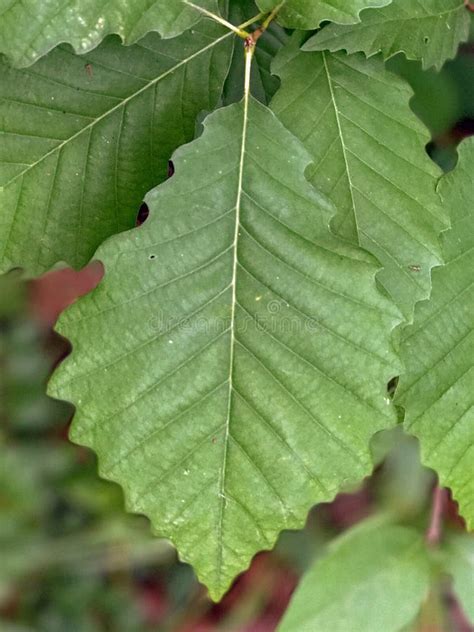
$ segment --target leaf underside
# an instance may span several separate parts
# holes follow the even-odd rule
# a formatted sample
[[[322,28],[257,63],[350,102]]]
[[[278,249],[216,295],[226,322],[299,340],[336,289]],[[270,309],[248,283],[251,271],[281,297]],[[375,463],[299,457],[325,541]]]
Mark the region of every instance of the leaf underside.
[[[438,71],[445,62],[456,55],[459,44],[467,39],[469,34],[470,18],[463,0],[394,0],[388,6],[377,9],[369,9],[361,13],[361,22],[354,25],[346,25],[330,24],[315,35],[305,45],[303,49],[309,51],[324,50],[335,51],[344,50],[348,53],[362,52],[369,57],[381,52],[386,60],[402,51],[408,59],[421,60],[424,69],[434,66]]]
[[[375,289],[375,268],[363,252],[334,237],[327,229],[332,209],[303,176],[310,156],[267,108],[251,98],[247,114],[244,102],[218,110],[206,120],[203,136],[175,154],[176,175],[146,197],[151,214],[144,226],[111,239],[96,252],[107,271],[101,286],[62,315],[58,330],[72,341],[75,350],[52,379],[51,394],[76,403],[77,409],[72,439],[97,451],[102,475],[123,485],[129,510],[147,514],[158,533],[173,540],[183,559],[192,564],[214,598],[219,598],[258,550],[272,547],[281,529],[301,527],[311,504],[332,498],[344,482],[358,480],[372,470],[369,441],[375,431],[392,426],[397,420],[385,392],[387,380],[399,370],[390,347],[390,332],[398,321],[397,310]]]
[[[429,138],[426,130],[410,109],[409,103],[412,93],[407,84],[385,69],[381,59],[366,60],[363,55],[348,56],[344,53],[300,52],[301,34],[295,34],[292,42],[277,57],[273,66],[274,72],[281,77],[282,85],[271,104],[273,110],[288,129],[301,140],[312,156],[314,163],[308,170],[306,177],[335,203],[338,213],[332,224],[334,231],[349,242],[362,245],[384,265],[377,278],[408,321],[412,318],[414,303],[429,296],[431,268],[442,263],[439,234],[447,225],[446,213],[441,207],[435,189],[440,172],[423,149]]]
[[[474,480],[473,476],[474,440],[474,285],[472,275],[474,268],[474,187],[471,171],[474,158],[474,141],[470,140],[460,145],[458,165],[454,171],[444,177],[440,184],[440,194],[451,213],[452,229],[442,235],[446,265],[433,271],[433,287],[431,299],[416,307],[414,324],[405,330],[401,343],[401,355],[406,368],[401,378],[397,399],[398,403],[405,408],[405,428],[419,439],[423,463],[436,471],[443,486],[450,487],[469,526],[474,527]]]
[[[76,52],[83,53],[93,50],[108,34],[118,34],[127,45],[133,43],[151,31],[157,31],[164,37],[168,38],[177,36],[194,24],[201,16],[199,12],[188,6],[181,0],[134,0],[130,3],[119,0],[110,0],[105,3],[94,0],[56,0],[52,2],[44,0],[0,0],[0,53],[4,53],[16,66],[24,67],[30,65],[57,45],[63,42],[71,44]],[[217,0],[200,0],[196,4],[213,11],[217,12]]]
[[[86,264],[100,243],[109,236],[134,226],[138,209],[145,193],[166,178],[169,158],[176,148],[194,137],[196,116],[202,109],[211,110],[219,99],[231,58],[232,38],[225,29],[207,19],[179,38],[163,40],[154,32],[134,46],[125,49],[114,36],[86,56],[75,56],[66,45],[56,49],[30,69],[16,70],[0,61],[0,117],[2,124],[0,155],[0,271],[21,265],[30,274],[39,274],[61,260],[77,268]]]
[[[329,21],[341,24],[350,24],[359,22],[361,10],[371,7],[381,7],[389,4],[392,0],[286,0],[285,4],[279,12],[277,18],[278,22],[286,27],[307,30],[318,28],[323,21]],[[270,11],[280,4],[280,0],[255,0],[262,11]]]
[[[317,561],[304,577],[294,596],[277,632],[386,632],[398,632],[415,618],[430,588],[430,563],[421,534],[415,529],[382,523],[378,520],[371,520],[356,527],[334,542],[325,556]]]

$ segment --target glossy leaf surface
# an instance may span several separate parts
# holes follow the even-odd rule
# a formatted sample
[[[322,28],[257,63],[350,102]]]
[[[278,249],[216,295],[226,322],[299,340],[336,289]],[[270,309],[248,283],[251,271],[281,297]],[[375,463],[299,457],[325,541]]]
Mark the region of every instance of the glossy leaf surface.
[[[110,0],[105,3],[92,0],[0,0],[0,53],[4,53],[16,66],[28,66],[62,42],[70,43],[76,51],[84,53],[93,49],[109,34],[118,34],[126,44],[133,43],[151,31],[157,31],[164,37],[176,37],[200,19],[200,12],[186,5],[183,0],[134,0],[128,3],[121,0]],[[217,11],[216,0],[200,0],[196,4],[213,11]]]
[[[391,0],[286,0],[277,17],[279,23],[286,27],[304,30],[310,30],[318,28],[322,22],[326,20],[340,24],[351,24],[359,21],[361,11],[369,7],[380,7],[389,4]],[[265,11],[271,11],[280,4],[280,0],[257,0],[258,6]]]

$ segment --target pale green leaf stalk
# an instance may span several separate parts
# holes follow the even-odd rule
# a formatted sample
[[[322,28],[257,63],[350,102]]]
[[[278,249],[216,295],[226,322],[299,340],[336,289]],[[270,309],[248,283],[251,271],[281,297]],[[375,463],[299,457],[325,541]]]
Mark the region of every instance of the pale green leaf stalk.
[[[251,85],[252,95],[267,106],[278,89],[280,84],[278,77],[272,74],[271,63],[277,53],[287,42],[289,37],[283,28],[273,21],[259,39],[255,52],[252,68]],[[243,95],[243,86],[242,77],[244,73],[244,58],[242,54],[242,43],[236,39],[231,65],[225,84],[223,98],[224,106],[240,100]],[[234,23],[241,24],[255,13],[255,0],[239,0],[238,4],[232,1],[229,6],[229,17]]]
[[[444,204],[451,212],[452,229],[443,234],[443,249],[446,265],[433,271],[433,287],[431,299],[417,306],[414,323],[403,332],[400,352],[406,368],[401,377],[396,402],[405,409],[405,428],[419,439],[423,463],[437,472],[442,486],[450,487],[460,509],[470,528],[474,528],[474,479],[473,474],[474,452],[474,285],[472,275],[474,268],[474,187],[471,170],[474,162],[474,143],[472,139],[461,144],[459,150],[459,163],[454,171],[443,177],[439,189]]]
[[[311,155],[314,163],[306,172],[310,182],[333,201],[339,211],[331,225],[334,231],[349,242],[361,245],[378,259],[384,267],[377,277],[387,293],[399,307],[407,321],[411,321],[415,302],[429,297],[431,285],[431,269],[443,262],[438,234],[448,226],[447,212],[442,208],[435,189],[442,171],[428,158],[424,147],[429,140],[427,131],[410,109],[411,90],[405,82],[386,70],[381,59],[368,60],[362,55],[347,56],[343,53],[301,52],[299,48],[304,36],[296,32],[291,43],[280,52],[273,65],[274,72],[281,77],[282,84],[271,104],[272,109],[287,128],[301,140]]]
[[[252,46],[247,44],[245,97],[242,102],[216,111],[205,120],[203,136],[174,153],[175,176],[146,196],[151,215],[142,227],[108,240],[96,253],[107,273],[96,291],[80,300],[61,317],[58,330],[72,341],[74,351],[53,377],[50,393],[74,403],[77,408],[71,439],[97,451],[101,475],[122,485],[128,510],[148,515],[157,534],[171,539],[183,560],[191,563],[214,599],[219,599],[257,551],[272,548],[281,529],[303,527],[309,507],[320,501],[331,499],[346,482],[363,479],[373,468],[368,442],[375,432],[396,425],[396,415],[386,394],[386,384],[400,369],[390,345],[390,333],[400,318],[396,309],[375,287],[376,267],[363,251],[340,240],[328,230],[333,207],[309,184],[304,175],[311,158],[298,140],[284,128],[271,111],[249,95]]]
[[[369,57],[381,52],[386,60],[402,51],[409,60],[421,60],[423,68],[435,67],[438,71],[448,59],[452,59],[456,54],[460,43],[467,40],[469,35],[470,17],[463,0],[394,0],[388,6],[377,9],[369,9],[362,12],[360,23],[353,25],[332,24],[321,30],[304,45],[303,49],[309,51],[324,50],[335,51],[344,50],[348,53],[363,52]]]

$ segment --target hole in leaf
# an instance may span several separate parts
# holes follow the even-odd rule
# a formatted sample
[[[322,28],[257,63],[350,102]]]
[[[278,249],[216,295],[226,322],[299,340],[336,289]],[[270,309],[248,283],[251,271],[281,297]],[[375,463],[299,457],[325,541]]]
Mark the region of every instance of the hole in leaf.
[[[168,163],[168,177],[172,177],[174,175],[175,171],[174,162],[173,164],[172,160],[169,160]]]
[[[149,215],[149,209],[146,203],[142,203],[142,204],[138,212],[136,220],[136,226],[140,226],[145,222]]]
[[[393,397],[397,388],[399,381],[399,377],[397,376],[390,380],[387,386],[387,391],[390,397]]]
[[[436,148],[436,144],[434,141],[430,141],[426,146],[425,149],[429,157],[432,158],[435,152]]]
[[[149,259],[152,260],[153,260],[157,257],[156,256],[155,254],[151,254],[150,256],[149,254]]]

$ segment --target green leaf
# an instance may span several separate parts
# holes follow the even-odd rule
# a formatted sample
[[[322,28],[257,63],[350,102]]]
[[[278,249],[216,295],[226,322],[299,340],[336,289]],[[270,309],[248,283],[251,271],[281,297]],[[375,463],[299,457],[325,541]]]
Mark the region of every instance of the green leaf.
[[[57,0],[53,2],[42,0],[0,0],[0,53],[4,53],[16,66],[29,66],[61,42],[71,43],[76,52],[84,53],[94,49],[108,34],[118,34],[127,45],[133,43],[151,31],[157,31],[165,38],[177,36],[194,24],[200,17],[200,12],[186,5],[183,0],[134,0],[130,2],[111,0],[102,3],[95,0]],[[217,0],[199,0],[198,5],[217,13]]]
[[[31,274],[40,274],[58,261],[64,261],[75,267],[85,265],[101,242],[110,235],[134,226],[138,209],[145,193],[166,178],[169,158],[176,147],[194,138],[196,116],[201,110],[212,108],[219,99],[230,61],[233,36],[218,25],[206,20],[193,30],[176,39],[162,41],[157,34],[150,34],[138,44],[128,48],[123,47],[115,36],[86,56],[75,56],[65,45],[56,49],[30,69],[15,70],[0,60],[0,117],[2,121],[2,141],[0,147],[0,271],[21,265]]]
[[[464,611],[470,621],[474,624],[474,540],[471,535],[457,535],[451,534],[445,546],[445,570],[450,573],[453,578],[455,595],[459,600]]]
[[[75,350],[52,379],[51,393],[77,404],[72,439],[97,451],[102,475],[123,485],[129,510],[146,514],[159,534],[172,539],[184,560],[192,564],[214,598],[219,598],[259,549],[272,547],[281,529],[301,527],[311,504],[331,499],[344,482],[360,479],[373,469],[368,443],[374,433],[397,422],[386,393],[386,382],[399,368],[390,347],[390,332],[399,319],[396,309],[375,289],[375,268],[365,253],[335,238],[327,228],[332,208],[303,177],[310,156],[269,110],[252,98],[246,109],[245,101],[214,112],[206,121],[203,136],[175,153],[176,175],[145,198],[152,212],[141,228],[112,238],[95,255],[105,263],[106,275],[98,289],[65,312],[58,330],[72,341]]]
[[[383,8],[369,9],[361,14],[361,23],[354,25],[346,25],[330,24],[309,40],[303,50],[312,51],[328,50],[333,51],[344,50],[349,53],[362,51],[369,57],[381,51],[386,59],[400,52],[404,53],[408,59],[422,60],[424,69],[434,66],[439,70],[445,61],[454,57],[461,42],[466,41],[469,35],[470,17],[463,0],[394,0],[391,4]]]
[[[463,515],[470,525],[474,527],[474,480],[472,474],[474,450],[474,286],[471,273],[474,268],[474,188],[471,171],[474,158],[474,140],[461,143],[459,163],[454,171],[443,177],[440,186],[440,194],[451,213],[452,229],[443,234],[443,248],[446,265],[433,272],[433,289],[430,301],[421,303],[416,309],[414,324],[404,330],[400,350],[406,369],[402,376],[397,394],[397,402],[405,408],[405,425],[408,431],[419,438],[423,463],[437,472],[442,485],[451,488]]]
[[[283,28],[273,21],[259,39],[255,52],[255,59],[252,67],[251,88],[253,96],[264,104],[268,104],[279,87],[280,83],[277,77],[271,73],[271,63],[277,53],[289,38]],[[227,105],[238,101],[243,97],[244,77],[244,56],[242,52],[243,42],[236,40],[231,66],[224,89],[224,104]],[[242,24],[257,14],[258,10],[254,0],[240,0],[231,2],[228,11],[229,20],[235,24]]]
[[[371,7],[381,7],[389,4],[391,0],[287,0],[278,14],[278,22],[286,27],[307,30],[317,29],[322,22],[326,20],[340,24],[350,24],[359,22],[360,18],[359,14],[364,9]],[[255,0],[262,11],[270,11],[280,4],[280,0]]]
[[[430,565],[422,536],[415,529],[387,524],[381,524],[380,520],[371,520],[358,526],[334,542],[325,557],[318,560],[305,576],[296,592],[277,632],[373,632],[397,632],[414,618],[429,590],[430,582]]]
[[[430,160],[423,149],[429,138],[425,129],[410,110],[409,103],[412,92],[402,80],[386,71],[381,59],[366,60],[362,55],[348,56],[343,53],[311,53],[298,51],[303,36],[297,33],[290,44],[281,51],[273,67],[282,80],[282,85],[271,104],[273,110],[288,129],[302,141],[312,156],[314,164],[306,173],[311,182],[334,202],[339,211],[332,228],[344,239],[361,245],[378,258],[384,267],[377,278],[408,320],[412,319],[413,305],[430,294],[430,268],[443,263],[437,235],[448,224],[435,190],[440,171]]]

